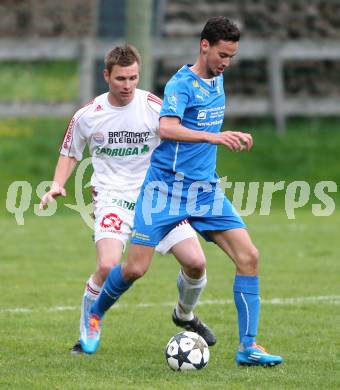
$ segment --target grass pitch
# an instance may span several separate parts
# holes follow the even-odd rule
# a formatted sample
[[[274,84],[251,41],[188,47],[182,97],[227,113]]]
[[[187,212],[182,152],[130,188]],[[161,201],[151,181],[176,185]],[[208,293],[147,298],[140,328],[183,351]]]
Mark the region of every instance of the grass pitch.
[[[267,217],[253,216],[246,219],[255,242],[261,251],[261,295],[263,300],[258,341],[274,353],[283,354],[285,363],[273,369],[235,367],[234,357],[237,346],[236,314],[232,299],[233,266],[214,245],[203,244],[208,260],[208,284],[197,312],[216,332],[218,344],[212,348],[209,366],[200,372],[175,373],[166,366],[164,348],[169,338],[180,330],[171,323],[171,312],[177,296],[176,279],[179,267],[171,257],[156,257],[148,274],[132,288],[106,316],[103,326],[102,344],[96,356],[71,356],[68,350],[77,339],[80,301],[85,281],[94,268],[95,251],[91,239],[91,232],[77,215],[64,212],[62,207],[54,217],[38,218],[32,214],[32,204],[38,202],[35,190],[41,180],[51,180],[58,155],[58,147],[68,119],[11,119],[2,120],[0,127],[0,235],[0,389],[9,389],[208,389],[340,389],[340,340],[340,271],[338,250],[340,213],[336,211],[331,217],[317,218],[311,214],[310,202],[303,210],[298,211],[296,220],[288,220],[283,211],[282,194],[276,202],[276,209]],[[339,118],[316,120],[289,120],[286,137],[279,137],[274,133],[273,124],[258,119],[243,123],[233,123],[226,118],[225,129],[250,131],[254,137],[254,148],[251,153],[232,154],[220,147],[218,172],[233,181],[281,181],[305,180],[312,185],[321,180],[330,180],[340,183],[338,152],[340,144]],[[20,64],[4,63],[0,66],[0,101],[67,101],[76,99],[78,78],[76,62],[64,62],[59,64],[35,63]],[[6,211],[5,201],[9,185],[16,180],[29,181],[33,187],[33,198],[23,226],[17,226],[13,216]],[[73,203],[73,185],[71,180],[68,187],[69,196],[65,203]],[[338,204],[339,194],[333,194]]]
[[[340,321],[340,297],[338,241],[339,212],[325,218],[315,217],[307,210],[299,212],[296,220],[288,220],[284,213],[277,210],[267,217],[255,215],[246,219],[254,240],[261,252],[261,296],[263,300],[258,341],[274,353],[282,354],[286,360],[282,365],[271,369],[237,367],[234,362],[237,339],[236,313],[232,300],[233,265],[214,244],[203,244],[208,260],[208,284],[197,312],[216,332],[218,343],[210,348],[211,356],[208,366],[202,371],[179,373],[171,371],[165,363],[164,348],[169,338],[180,330],[171,323],[171,312],[177,296],[176,279],[179,267],[172,257],[156,256],[148,274],[134,286],[106,316],[103,322],[102,345],[95,356],[71,356],[68,350],[78,337],[79,306],[85,280],[94,268],[95,251],[91,238],[91,231],[76,214],[57,215],[47,218],[27,216],[24,226],[17,226],[13,218],[5,217],[0,220],[1,245],[0,366],[0,389],[9,389],[170,389],[338,389],[340,385],[339,363],[340,359],[339,325]]]

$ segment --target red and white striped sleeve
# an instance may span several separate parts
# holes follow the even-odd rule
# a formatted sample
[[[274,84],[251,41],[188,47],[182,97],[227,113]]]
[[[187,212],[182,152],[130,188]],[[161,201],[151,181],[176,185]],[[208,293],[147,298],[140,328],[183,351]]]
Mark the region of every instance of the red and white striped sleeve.
[[[67,127],[59,150],[61,155],[75,158],[79,161],[82,160],[83,154],[84,149],[87,141],[84,132],[83,123],[84,115],[91,107],[93,100],[76,112],[71,119]]]
[[[162,100],[155,95],[151,93],[150,92],[147,96],[147,101],[150,107],[159,114],[162,104]]]
[[[151,93],[148,93],[147,98],[147,102],[148,106],[152,109],[150,111],[154,129],[156,134],[159,134],[159,115],[161,110],[162,104],[162,100],[155,95]]]

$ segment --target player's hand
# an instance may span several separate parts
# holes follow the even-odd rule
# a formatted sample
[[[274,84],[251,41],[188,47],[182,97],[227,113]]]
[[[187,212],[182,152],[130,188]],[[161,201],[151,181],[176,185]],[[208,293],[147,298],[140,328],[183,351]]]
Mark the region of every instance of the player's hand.
[[[232,131],[226,131],[216,134],[212,134],[214,137],[210,143],[216,144],[220,144],[225,146],[233,151],[237,151],[250,150],[253,145],[253,140],[251,134],[242,132]]]
[[[66,195],[66,190],[56,182],[53,182],[50,190],[46,194],[45,193],[41,199],[40,206],[39,204],[39,209],[44,209],[48,202],[49,203],[55,200],[56,197],[61,196],[65,197]]]

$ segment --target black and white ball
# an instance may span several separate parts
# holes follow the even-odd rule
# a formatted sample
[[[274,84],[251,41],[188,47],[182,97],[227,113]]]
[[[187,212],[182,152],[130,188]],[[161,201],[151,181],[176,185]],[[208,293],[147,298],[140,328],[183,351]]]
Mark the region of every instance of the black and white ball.
[[[167,362],[170,368],[176,371],[196,370],[204,368],[208,363],[210,355],[208,346],[204,339],[196,333],[188,331],[184,331],[177,334],[170,339],[166,347],[165,352]]]

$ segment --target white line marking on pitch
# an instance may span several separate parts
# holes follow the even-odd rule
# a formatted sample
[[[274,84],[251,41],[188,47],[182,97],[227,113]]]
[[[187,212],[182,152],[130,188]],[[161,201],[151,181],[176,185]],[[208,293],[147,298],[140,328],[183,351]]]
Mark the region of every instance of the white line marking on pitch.
[[[340,296],[314,296],[310,297],[281,298],[265,299],[261,299],[261,304],[270,305],[285,305],[308,304],[322,303],[327,304],[340,304]],[[40,312],[60,312],[80,310],[80,307],[76,306],[57,306],[48,308],[44,307],[38,308],[0,308],[0,314],[4,313],[25,314]],[[173,302],[165,302],[163,303],[151,303],[129,304],[117,304],[112,307],[114,309],[145,308],[154,307],[171,307],[176,304]],[[229,300],[205,300],[198,303],[201,305],[223,305],[234,304],[233,300],[227,299]]]

